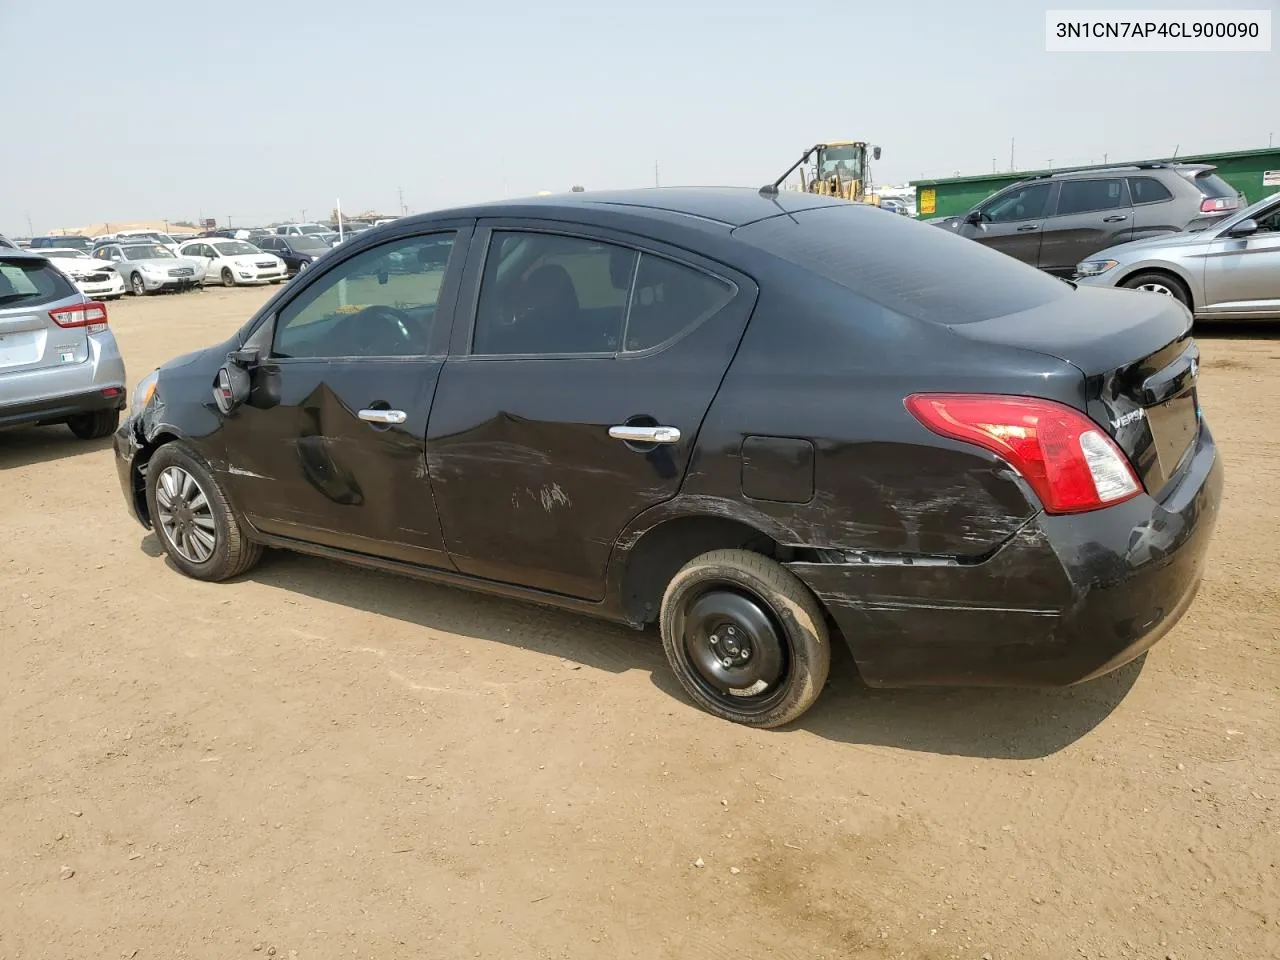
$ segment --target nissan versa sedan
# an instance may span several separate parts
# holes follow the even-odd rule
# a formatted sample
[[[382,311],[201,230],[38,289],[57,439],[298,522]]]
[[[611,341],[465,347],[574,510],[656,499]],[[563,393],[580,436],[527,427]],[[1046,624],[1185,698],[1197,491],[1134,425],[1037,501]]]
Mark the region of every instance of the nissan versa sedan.
[[[274,295],[229,339],[170,361],[141,379],[113,445],[125,503],[184,575],[214,582],[249,572],[265,547],[286,548],[500,595],[535,600],[658,631],[673,672],[693,702],[721,719],[772,728],[801,716],[824,688],[834,639],[841,640],[868,684],[1065,685],[1100,676],[1139,656],[1180,619],[1196,593],[1220,503],[1223,470],[1197,395],[1198,356],[1188,312],[1173,299],[1075,287],[976,243],[876,208],[798,192],[681,188],[548,196],[404,217],[343,244]]]
[[[1077,266],[1076,282],[1093,286],[1115,286],[1169,295],[1190,309],[1197,320],[1280,320],[1280,193],[1275,193],[1206,230],[1186,232],[1113,246],[1101,251]]]

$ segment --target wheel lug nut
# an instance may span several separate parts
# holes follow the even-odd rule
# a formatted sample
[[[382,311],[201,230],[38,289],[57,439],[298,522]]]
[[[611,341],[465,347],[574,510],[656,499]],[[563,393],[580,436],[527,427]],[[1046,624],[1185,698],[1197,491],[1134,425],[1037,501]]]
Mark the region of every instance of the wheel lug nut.
[[[727,631],[729,635],[735,635],[735,631],[736,632],[734,627],[730,626],[731,627],[728,627]]]
[[[750,650],[744,647],[740,650],[739,655],[740,659],[744,661],[748,660],[750,655]]]
[[[724,668],[729,668],[733,666],[733,661],[729,658],[725,658],[721,661]]]
[[[714,634],[710,636],[710,644],[714,645],[718,644],[719,640],[719,636]]]

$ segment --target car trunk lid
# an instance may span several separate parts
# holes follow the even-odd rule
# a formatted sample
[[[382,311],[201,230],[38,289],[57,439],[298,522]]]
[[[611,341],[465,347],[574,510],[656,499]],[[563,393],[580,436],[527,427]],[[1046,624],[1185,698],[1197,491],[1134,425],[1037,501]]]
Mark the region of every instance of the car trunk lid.
[[[1078,288],[1073,295],[1021,312],[980,322],[951,326],[953,332],[966,338],[1036,351],[1069,362],[1084,374],[1083,408],[1128,456],[1149,494],[1158,498],[1186,462],[1200,428],[1200,409],[1197,390],[1200,351],[1191,335],[1192,318],[1178,302],[1169,297],[1142,291]]]

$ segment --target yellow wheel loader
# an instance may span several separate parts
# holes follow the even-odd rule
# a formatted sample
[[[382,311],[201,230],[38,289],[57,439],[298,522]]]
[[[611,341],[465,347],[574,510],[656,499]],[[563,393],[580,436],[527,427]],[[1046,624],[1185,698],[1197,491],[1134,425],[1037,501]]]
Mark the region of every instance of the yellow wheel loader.
[[[870,183],[869,158],[879,160],[882,148],[862,141],[835,141],[816,144],[804,152],[800,159],[772,184],[762,189],[763,193],[776,193],[777,189],[796,169],[800,169],[801,189],[807,192],[879,206],[879,197],[867,189]],[[812,166],[805,167],[812,158]]]

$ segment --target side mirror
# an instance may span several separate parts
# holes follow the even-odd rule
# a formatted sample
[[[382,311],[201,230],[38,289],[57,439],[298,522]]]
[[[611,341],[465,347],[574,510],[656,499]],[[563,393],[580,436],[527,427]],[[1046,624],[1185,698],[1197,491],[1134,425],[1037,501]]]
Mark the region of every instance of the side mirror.
[[[1253,218],[1246,218],[1232,226],[1226,233],[1226,235],[1233,238],[1250,236],[1256,233],[1259,228],[1258,224]]]
[[[249,397],[251,387],[250,374],[247,368],[235,362],[230,362],[218,370],[213,390],[214,400],[220,412],[224,415],[228,415]]]
[[[881,157],[881,146],[873,146],[873,158],[878,161]]]
[[[969,212],[964,219],[964,223],[974,225],[979,225],[982,221],[982,215],[980,211],[975,209]]]

